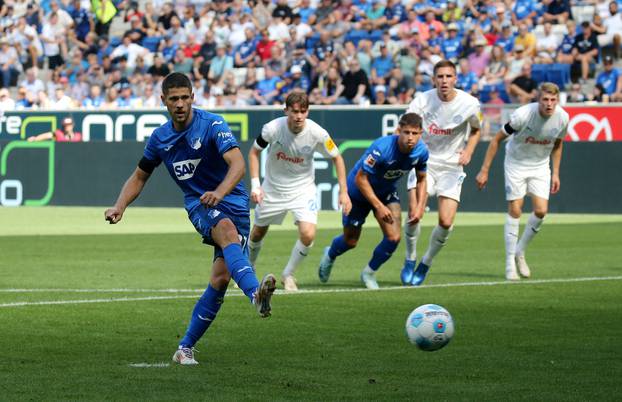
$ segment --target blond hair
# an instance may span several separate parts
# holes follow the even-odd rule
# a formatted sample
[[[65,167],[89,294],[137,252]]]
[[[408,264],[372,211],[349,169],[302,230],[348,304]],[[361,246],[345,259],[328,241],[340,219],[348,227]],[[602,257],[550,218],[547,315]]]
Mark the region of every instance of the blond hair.
[[[540,97],[543,93],[548,93],[554,95],[559,96],[560,90],[558,86],[554,83],[550,82],[543,82],[539,87],[539,93]]]

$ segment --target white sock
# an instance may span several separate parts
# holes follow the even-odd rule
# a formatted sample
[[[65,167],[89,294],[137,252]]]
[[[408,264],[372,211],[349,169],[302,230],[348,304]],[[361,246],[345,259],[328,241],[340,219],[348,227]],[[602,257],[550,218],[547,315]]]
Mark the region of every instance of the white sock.
[[[417,243],[417,240],[421,230],[419,223],[411,225],[406,222],[404,226],[405,239],[406,249],[406,260],[414,261],[417,257],[416,247]]]
[[[437,225],[433,230],[430,239],[429,245],[427,250],[425,254],[422,259],[423,263],[428,266],[431,266],[433,258],[437,255],[440,250],[445,244],[450,234],[453,229],[453,224],[448,230],[439,225]]]
[[[364,269],[363,268],[363,273],[370,274],[375,274],[376,270],[375,272],[371,267],[370,269],[369,265],[366,265]]]
[[[538,218],[533,212],[529,217],[526,225],[517,246],[516,253],[518,256],[524,255],[526,249],[529,243],[537,233],[538,233],[543,222],[543,218]]]
[[[518,243],[519,226],[520,218],[514,218],[508,214],[506,216],[506,220],[504,228],[504,234],[506,254],[506,260],[514,259],[516,252],[517,243]]]
[[[295,244],[291,251],[290,258],[286,266],[283,271],[283,276],[288,276],[292,275],[298,266],[308,254],[309,251],[313,245],[313,242],[308,246],[306,246],[298,239]]]
[[[254,266],[259,254],[263,244],[263,240],[261,240],[257,242],[255,242],[249,239],[248,243],[249,249],[249,259],[250,263]]]

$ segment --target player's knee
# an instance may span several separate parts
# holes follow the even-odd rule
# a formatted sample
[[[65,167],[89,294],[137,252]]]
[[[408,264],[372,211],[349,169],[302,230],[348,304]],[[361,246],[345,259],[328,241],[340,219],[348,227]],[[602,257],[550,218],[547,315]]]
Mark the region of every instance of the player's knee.
[[[401,241],[401,235],[398,231],[398,233],[385,236],[386,240],[391,243],[395,245],[396,248],[398,246],[400,241]]]
[[[300,236],[300,240],[302,244],[306,247],[311,247],[313,244],[315,238],[315,234],[311,233],[307,233],[309,234],[301,234]]]
[[[226,289],[229,283],[231,278],[229,272],[225,270],[226,271],[220,272],[213,272],[210,281],[211,285],[216,289]]]
[[[534,210],[534,215],[540,219],[543,219],[546,215],[548,211],[547,212],[547,208],[537,208],[535,209]]]
[[[452,220],[450,219],[439,219],[439,226],[447,230],[449,230],[453,224]]]

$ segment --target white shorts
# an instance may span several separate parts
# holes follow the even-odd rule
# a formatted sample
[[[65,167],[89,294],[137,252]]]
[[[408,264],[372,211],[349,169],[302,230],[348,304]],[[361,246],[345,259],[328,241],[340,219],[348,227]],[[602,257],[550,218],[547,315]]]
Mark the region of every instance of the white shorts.
[[[273,224],[281,225],[288,211],[294,215],[296,225],[300,221],[317,224],[317,210],[316,189],[315,185],[308,187],[303,191],[293,194],[279,194],[273,191],[265,193],[262,203],[255,206],[255,217],[254,224],[263,227]]]
[[[505,184],[506,200],[511,201],[521,199],[527,194],[548,200],[550,192],[551,178],[550,168],[546,166],[542,168],[522,168],[505,163],[504,168]]]
[[[441,196],[455,200],[460,203],[461,187],[466,175],[461,168],[440,166],[436,165],[432,166],[428,165],[427,174],[427,189],[428,195],[440,197]]]

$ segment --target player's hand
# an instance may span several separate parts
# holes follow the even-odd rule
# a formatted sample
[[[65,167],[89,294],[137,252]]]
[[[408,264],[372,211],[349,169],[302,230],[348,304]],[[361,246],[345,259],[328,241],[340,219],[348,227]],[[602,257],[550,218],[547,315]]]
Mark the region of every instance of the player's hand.
[[[551,194],[556,194],[560,189],[560,180],[558,175],[553,175],[551,179],[551,191],[550,189]]]
[[[115,224],[119,222],[122,218],[123,214],[123,211],[115,207],[111,208],[110,208],[105,211],[105,220],[107,221],[111,224]]]
[[[263,187],[259,187],[254,189],[251,191],[251,199],[254,203],[259,204],[261,204],[265,194],[262,188]]]
[[[207,207],[211,208],[214,207],[220,203],[224,197],[217,191],[208,191],[203,194],[200,198],[201,203]]]
[[[381,207],[377,209],[377,214],[378,218],[387,223],[392,224],[393,222],[393,215],[391,211],[387,206],[383,205]]]
[[[424,209],[422,208],[416,208],[415,210],[411,211],[409,211],[407,223],[412,226],[420,222],[424,214]]]
[[[339,205],[342,211],[343,215],[347,216],[350,212],[352,207],[352,204],[350,199],[347,193],[343,192],[345,193],[340,193],[339,198]]]
[[[476,177],[476,182],[479,189],[480,190],[481,190],[486,186],[488,179],[488,173],[483,171],[480,171]]]
[[[460,153],[459,159],[458,161],[459,165],[464,166],[468,165],[470,163],[471,157],[471,153],[466,151],[467,150],[462,150]]]

